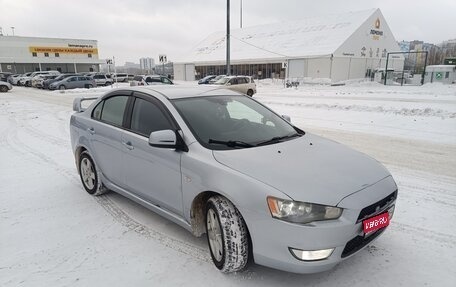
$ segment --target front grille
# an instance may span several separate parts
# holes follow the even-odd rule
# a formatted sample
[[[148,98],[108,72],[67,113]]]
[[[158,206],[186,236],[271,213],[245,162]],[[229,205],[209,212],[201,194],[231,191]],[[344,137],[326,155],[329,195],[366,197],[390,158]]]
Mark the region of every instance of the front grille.
[[[397,189],[396,191],[379,201],[362,209],[358,217],[357,222],[358,222],[368,217],[370,217],[376,214],[377,213],[384,211],[386,207],[388,207],[391,203],[395,201],[397,197]]]
[[[358,251],[368,244],[382,233],[385,229],[386,228],[383,228],[378,230],[374,233],[368,237],[366,238],[362,236],[357,236],[351,240],[347,242],[347,243],[341,255],[341,259],[342,258],[346,257]]]

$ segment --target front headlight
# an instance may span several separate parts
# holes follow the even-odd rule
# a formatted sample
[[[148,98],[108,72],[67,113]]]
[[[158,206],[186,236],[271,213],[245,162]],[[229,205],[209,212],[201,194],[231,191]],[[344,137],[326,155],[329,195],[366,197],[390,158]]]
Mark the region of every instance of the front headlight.
[[[337,207],[328,206],[310,203],[287,200],[272,197],[267,198],[268,205],[271,215],[275,218],[294,223],[299,223],[303,224],[308,223],[315,221],[329,220],[336,219],[340,217],[342,213],[342,209]]]

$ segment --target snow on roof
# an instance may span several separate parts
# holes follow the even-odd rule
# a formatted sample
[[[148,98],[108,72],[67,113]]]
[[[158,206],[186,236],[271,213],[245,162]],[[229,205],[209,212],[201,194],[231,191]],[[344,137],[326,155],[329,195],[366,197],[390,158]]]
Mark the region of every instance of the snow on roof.
[[[349,38],[376,10],[377,9],[370,9],[361,11],[307,18],[302,20],[289,22],[283,22],[231,30],[231,59],[235,61],[237,60],[258,59],[273,59],[299,57],[326,56],[331,54]],[[226,54],[226,31],[219,31],[210,35],[204,40],[198,44],[186,55],[182,59],[176,62],[207,62],[224,61]]]

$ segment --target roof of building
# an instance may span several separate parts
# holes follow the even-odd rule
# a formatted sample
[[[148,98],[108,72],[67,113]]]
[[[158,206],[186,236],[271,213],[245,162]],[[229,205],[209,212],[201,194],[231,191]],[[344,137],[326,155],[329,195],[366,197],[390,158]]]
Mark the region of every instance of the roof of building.
[[[239,60],[285,58],[302,57],[325,56],[330,55],[336,51],[377,9],[370,9],[361,11],[307,18],[299,21],[284,22],[250,27],[239,29],[232,29],[230,34],[231,58]],[[225,31],[220,31],[212,34],[198,44],[188,53],[175,62],[200,62],[221,61],[225,59],[226,55],[226,44]]]

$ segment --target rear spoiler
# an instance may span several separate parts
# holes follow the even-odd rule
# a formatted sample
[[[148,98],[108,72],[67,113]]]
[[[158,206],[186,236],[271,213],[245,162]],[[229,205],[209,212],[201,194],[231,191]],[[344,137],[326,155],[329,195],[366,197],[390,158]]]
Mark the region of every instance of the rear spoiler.
[[[92,100],[96,100],[99,98],[97,97],[90,97],[86,98],[75,98],[73,102],[73,111],[78,112],[82,112],[86,109],[81,106],[82,103],[84,101]]]

